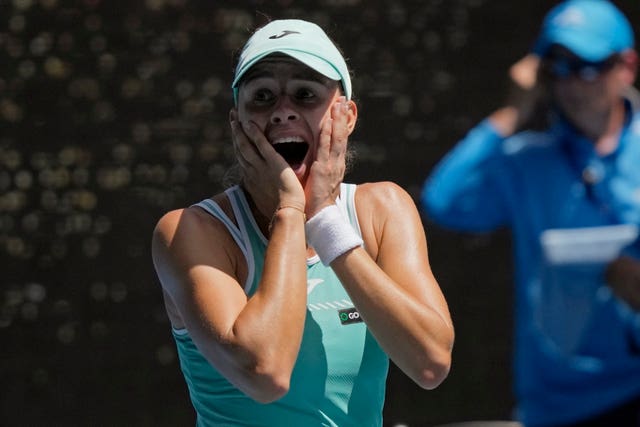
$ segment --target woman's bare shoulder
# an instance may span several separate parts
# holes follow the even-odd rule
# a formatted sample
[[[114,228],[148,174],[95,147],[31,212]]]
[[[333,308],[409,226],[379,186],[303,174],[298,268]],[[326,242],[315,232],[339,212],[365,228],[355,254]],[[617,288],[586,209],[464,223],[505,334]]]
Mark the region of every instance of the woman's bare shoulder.
[[[203,231],[211,226],[214,223],[208,218],[206,213],[200,208],[192,206],[190,207],[177,209],[169,211],[162,216],[158,221],[155,227],[154,236],[163,237],[167,240],[171,240],[185,233]]]
[[[163,236],[168,239],[178,237],[184,234],[218,233],[225,230],[221,222],[208,213],[202,208],[192,204],[191,206],[177,209],[166,212],[158,221],[153,234]],[[232,217],[228,200],[224,194],[219,194],[210,198],[209,200],[216,202],[228,216]]]
[[[361,207],[375,209],[381,209],[392,208],[398,204],[403,205],[414,202],[408,192],[399,185],[391,181],[379,181],[360,184],[357,186],[356,197],[356,203],[359,210]]]

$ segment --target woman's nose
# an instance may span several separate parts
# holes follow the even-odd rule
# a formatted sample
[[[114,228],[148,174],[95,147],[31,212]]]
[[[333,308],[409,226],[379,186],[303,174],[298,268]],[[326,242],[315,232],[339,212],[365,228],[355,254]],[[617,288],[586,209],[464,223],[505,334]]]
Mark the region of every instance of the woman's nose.
[[[271,115],[270,120],[272,124],[278,124],[283,123],[289,121],[293,121],[298,120],[299,116],[297,112],[291,105],[288,99],[284,98],[279,100],[274,109]]]

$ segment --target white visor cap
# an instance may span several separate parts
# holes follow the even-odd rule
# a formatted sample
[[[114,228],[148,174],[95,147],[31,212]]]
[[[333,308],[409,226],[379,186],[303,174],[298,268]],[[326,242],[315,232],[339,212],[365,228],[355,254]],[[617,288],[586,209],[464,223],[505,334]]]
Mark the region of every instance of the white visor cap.
[[[290,56],[319,73],[333,80],[341,82],[344,93],[347,99],[351,99],[352,88],[349,72],[345,61],[341,53],[321,28],[316,24],[306,21],[294,19],[274,20],[256,31],[246,43],[238,61],[232,86],[235,102],[237,103],[238,84],[245,73],[260,60],[270,54],[279,52]]]

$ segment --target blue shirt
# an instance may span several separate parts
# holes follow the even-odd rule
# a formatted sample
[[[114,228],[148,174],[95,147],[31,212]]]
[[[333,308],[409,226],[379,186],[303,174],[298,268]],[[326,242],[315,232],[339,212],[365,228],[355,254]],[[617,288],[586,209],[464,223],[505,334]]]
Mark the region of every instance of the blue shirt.
[[[640,116],[627,104],[627,118],[616,151],[606,156],[598,156],[592,143],[559,117],[546,131],[524,131],[504,140],[488,120],[483,121],[452,149],[436,167],[424,186],[420,201],[428,216],[443,226],[461,231],[484,232],[507,226],[512,232],[516,290],[514,372],[518,418],[528,426],[539,426],[573,422],[590,417],[640,395],[640,355],[637,351],[640,327],[637,313],[615,298],[604,284],[603,270],[607,260],[603,252],[615,252],[607,238],[626,224],[633,229],[640,224]],[[573,241],[566,238],[575,230],[574,236],[595,236],[599,239],[573,247],[565,245],[564,254],[558,257],[552,244]]]

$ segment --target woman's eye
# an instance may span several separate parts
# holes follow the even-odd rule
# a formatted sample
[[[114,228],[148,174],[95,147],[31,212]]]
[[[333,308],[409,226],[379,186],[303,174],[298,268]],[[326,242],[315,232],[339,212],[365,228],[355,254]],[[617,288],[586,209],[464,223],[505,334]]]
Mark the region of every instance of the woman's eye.
[[[301,100],[310,100],[314,98],[315,96],[314,92],[308,89],[304,88],[300,89],[296,92],[296,98],[300,99]]]
[[[268,90],[260,90],[255,93],[254,97],[254,101],[261,103],[265,103],[270,102],[273,98],[273,94]]]

